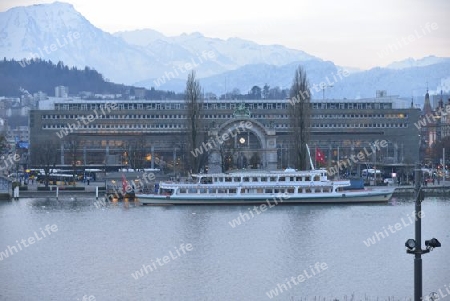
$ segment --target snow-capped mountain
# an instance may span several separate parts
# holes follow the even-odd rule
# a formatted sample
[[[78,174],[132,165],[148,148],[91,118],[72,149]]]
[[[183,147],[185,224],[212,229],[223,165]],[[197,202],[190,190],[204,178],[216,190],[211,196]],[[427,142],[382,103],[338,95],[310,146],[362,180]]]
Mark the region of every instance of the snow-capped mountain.
[[[139,29],[141,30],[127,31],[122,31],[114,33],[114,35],[121,38],[131,45],[143,46],[147,46],[151,43],[157,40],[165,40],[168,38],[161,33],[155,30],[151,29]]]
[[[201,33],[184,34],[174,37],[169,37],[150,29],[126,32],[119,32],[113,35],[96,28],[69,4],[60,2],[13,8],[0,14],[0,53],[5,57],[19,60],[37,58],[55,61],[62,61],[67,65],[83,68],[89,66],[104,74],[106,78],[116,82],[130,84],[150,78],[159,78],[167,75],[185,80],[189,68],[195,68],[199,77],[205,77],[236,69],[245,65],[262,63],[280,65],[296,61],[318,59],[299,50],[288,49],[282,46],[265,46],[237,38],[225,40],[204,37]]]
[[[248,64],[258,64],[262,63],[266,64],[279,66],[288,64],[297,61],[321,60],[300,50],[289,49],[280,45],[260,45],[256,43],[238,38],[230,38],[226,40],[206,37],[197,32],[190,34],[183,33],[180,36],[170,37],[165,36],[153,30],[146,30],[142,30],[114,33],[130,44],[147,47],[145,48],[153,54],[160,56],[171,47],[175,48],[170,53],[176,54],[180,51],[189,51],[193,57],[206,51],[213,51],[217,62],[229,70],[233,70]],[[166,47],[164,48],[159,47],[163,42]]]
[[[408,58],[404,60],[400,61],[396,61],[386,66],[386,68],[391,69],[396,69],[396,70],[409,68],[416,67],[422,67],[437,64],[446,62],[450,62],[450,58],[446,58],[433,56],[428,56],[420,59]]]
[[[103,31],[93,25],[74,9],[72,5],[66,3],[56,2],[55,3],[13,8],[0,14],[0,52],[2,57],[13,58],[20,60],[24,58],[28,59],[39,58],[55,62],[62,61],[67,65],[83,68],[89,66],[104,74],[106,78],[119,83],[129,83],[147,77],[152,73],[156,77],[159,73],[154,70],[165,68],[155,58],[134,46],[129,45],[121,39]]]
[[[283,46],[277,45],[260,45],[256,43],[238,38],[230,38],[226,40],[206,37],[197,32],[190,34],[184,33],[178,36],[168,37],[156,31],[149,29],[144,30],[128,31],[115,33],[114,35],[121,38],[129,44],[145,48],[146,54],[159,58],[161,63],[167,65],[167,69],[162,71],[156,79],[148,79],[147,82],[160,82],[164,77],[171,80],[176,79],[180,79],[185,80],[187,74],[183,70],[183,66],[189,63],[194,63],[199,78],[203,78],[219,74],[239,68],[251,64],[265,64],[269,65],[280,66],[295,62],[302,62],[312,60],[321,61],[321,60],[300,50],[289,49]]]
[[[289,88],[292,83],[292,79],[296,68],[300,65],[305,69],[311,86],[312,97],[316,99],[326,98],[339,99],[346,98],[350,99],[374,97],[377,90],[386,90],[389,95],[398,95],[410,99],[414,97],[416,103],[423,103],[423,96],[426,92],[428,82],[430,93],[439,94],[441,89],[445,92],[450,91],[450,61],[427,66],[393,70],[385,68],[374,68],[367,71],[354,73],[331,62],[324,62],[311,60],[304,62],[296,62],[281,66],[277,66],[261,64],[247,65],[237,69],[209,77],[200,79],[200,83],[205,91],[213,92],[219,95],[229,92],[236,88],[245,95],[254,85],[261,87],[267,84],[271,87]],[[184,90],[186,83],[186,79],[170,79],[158,88],[180,92]],[[137,82],[141,86],[150,87],[155,86],[155,80]]]
[[[178,92],[183,91],[188,71],[195,69],[205,91],[220,94],[231,91],[236,87],[244,94],[254,85],[262,86],[266,83],[272,87],[278,86],[284,89],[290,85],[295,69],[300,65],[304,66],[312,85],[326,84],[333,87],[314,89],[316,99],[322,96],[337,98],[373,97],[376,90],[387,90],[389,94],[396,94],[407,97],[420,93],[425,93],[427,81],[430,89],[449,91],[447,83],[450,76],[450,58],[442,58],[431,56],[419,60],[409,59],[399,62],[395,62],[384,68],[376,68],[366,71],[344,68],[301,51],[278,45],[262,45],[238,38],[222,39],[206,37],[200,33],[182,34],[178,36],[169,37],[151,29],[118,32],[114,34],[107,33],[94,26],[69,4],[58,2],[47,4],[18,7],[0,13],[0,57],[13,58],[17,60],[39,58],[55,62],[62,61],[66,65],[82,68],[88,66],[97,70],[110,80],[119,83],[171,90]],[[26,68],[27,62],[22,60],[21,65]],[[344,69],[346,76],[341,75]]]

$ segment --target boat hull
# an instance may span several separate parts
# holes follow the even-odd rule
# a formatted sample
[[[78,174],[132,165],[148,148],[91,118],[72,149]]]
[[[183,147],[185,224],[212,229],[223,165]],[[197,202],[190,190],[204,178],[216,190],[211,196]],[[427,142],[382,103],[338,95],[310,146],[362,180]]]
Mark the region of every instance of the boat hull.
[[[223,196],[211,194],[186,195],[180,196],[168,196],[152,194],[135,194],[138,201],[143,204],[183,204],[190,205],[194,204],[217,205],[223,205],[228,204],[232,205],[257,204],[287,204],[310,203],[363,203],[388,202],[393,194],[393,190],[378,190],[374,191],[366,190],[360,191],[348,191],[336,193],[331,193],[292,195],[284,194],[253,195],[249,194],[245,195],[223,195]]]

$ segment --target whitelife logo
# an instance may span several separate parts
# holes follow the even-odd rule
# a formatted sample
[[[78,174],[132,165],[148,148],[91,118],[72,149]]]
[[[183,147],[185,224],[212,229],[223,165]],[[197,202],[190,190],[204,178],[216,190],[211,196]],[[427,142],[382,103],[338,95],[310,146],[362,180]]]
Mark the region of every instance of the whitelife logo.
[[[278,283],[276,287],[265,294],[271,299],[288,290],[292,288],[292,284],[297,285],[315,276],[328,269],[328,265],[326,263],[322,263],[316,262],[314,266],[310,266],[309,272],[305,269],[302,274],[298,275],[297,277],[293,276],[288,280],[288,279],[283,283]]]
[[[107,103],[103,106],[105,107],[101,106],[100,111],[101,109],[101,114],[98,113],[96,109],[92,111],[94,114],[89,115],[85,117],[84,116],[74,119],[78,121],[79,122],[75,123],[67,123],[67,127],[62,128],[59,132],[55,133],[60,139],[77,130],[81,128],[81,122],[85,125],[89,125],[87,124],[91,123],[100,118],[100,116],[105,116],[113,110],[117,110],[118,108],[118,104],[116,103]]]
[[[368,248],[372,245],[374,245],[378,242],[387,237],[389,237],[390,233],[393,234],[412,224],[420,218],[424,217],[424,212],[422,211],[418,211],[417,218],[414,210],[411,215],[407,214],[408,219],[409,223],[402,217],[400,221],[402,223],[398,222],[393,225],[395,226],[389,225],[388,224],[387,229],[383,225],[383,230],[380,232],[374,231],[374,236],[370,237],[363,241],[363,242]]]
[[[133,273],[131,273],[131,276],[136,280],[137,280],[145,275],[143,273],[148,274],[157,270],[159,265],[159,267],[161,267],[176,259],[182,257],[180,256],[184,255],[188,252],[193,250],[193,248],[192,244],[188,243],[186,244],[182,243],[178,248],[174,246],[175,252],[169,251],[169,255],[166,255],[161,258],[157,257],[154,261],[152,258],[150,265],[143,265],[143,267],[139,270],[138,270]],[[158,265],[155,264],[158,263]]]
[[[255,206],[251,209],[252,208],[248,208],[248,210],[249,214],[245,213],[240,213],[238,218],[233,219],[233,220],[228,222],[229,225],[233,228],[234,228],[246,222],[270,208],[274,207],[280,203],[283,203],[283,201],[288,199],[291,197],[287,194],[279,194],[273,197],[273,199],[274,203],[272,205],[269,199],[266,200],[267,206],[266,204],[262,204],[259,206]]]
[[[174,79],[181,75],[179,74],[181,73],[185,73],[197,67],[201,64],[209,60],[213,60],[215,59],[215,55],[214,51],[210,50],[211,51],[203,51],[201,55],[197,55],[197,59],[193,58],[191,58],[190,62],[185,63],[181,66],[173,67],[173,72],[171,71],[167,72],[167,70],[164,75],[153,81],[156,87],[159,87],[172,79]]]
[[[35,243],[49,236],[53,233],[58,231],[57,225],[53,224],[54,225],[46,225],[44,229],[40,228],[40,233],[34,231],[34,236],[31,236],[27,239],[21,239],[20,242],[16,240],[17,246],[17,248],[15,245],[11,246],[7,246],[7,250],[0,252],[0,261],[2,261],[10,256],[11,256],[17,253],[22,250],[22,245],[24,249]]]
[[[241,121],[239,125],[238,125],[233,128],[237,131],[233,134],[232,128],[228,129],[229,134],[227,133],[223,133],[220,137],[217,133],[216,136],[208,140],[208,142],[203,142],[201,146],[191,151],[191,154],[195,157],[196,157],[203,154],[203,152],[208,152],[208,151],[213,149],[213,144],[215,148],[222,144],[226,141],[231,137],[235,137],[242,132],[238,129],[241,128],[243,132],[247,129],[251,129],[253,125],[250,121]]]
[[[19,62],[18,62],[20,66],[24,68],[25,67],[30,64],[33,58],[45,57],[45,54],[48,55],[70,44],[73,44],[74,41],[80,38],[80,36],[79,32],[68,32],[66,36],[61,36],[62,39],[58,38],[56,39],[55,43],[53,43],[48,46],[43,47],[43,49],[39,48],[38,49],[38,53],[32,53],[30,54],[31,58],[29,59],[23,59]]]

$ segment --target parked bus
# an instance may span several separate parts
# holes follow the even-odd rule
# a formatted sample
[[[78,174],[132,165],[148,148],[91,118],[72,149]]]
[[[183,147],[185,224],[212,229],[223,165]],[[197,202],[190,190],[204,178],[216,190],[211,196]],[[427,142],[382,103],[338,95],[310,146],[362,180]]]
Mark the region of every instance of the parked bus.
[[[48,179],[50,185],[72,185],[76,182],[72,174],[70,174],[50,173]],[[45,175],[40,174],[37,179],[39,183],[44,184],[45,184]]]
[[[376,169],[363,169],[361,173],[361,178],[364,180],[366,184],[371,185],[376,185],[382,182],[382,177],[381,170]]]
[[[371,180],[375,180],[375,178],[381,178],[381,171],[377,169],[378,170],[372,169],[363,169],[361,175],[362,178],[365,178]]]
[[[84,172],[84,178],[85,180],[96,181],[98,173],[104,172],[100,169],[85,169]]]

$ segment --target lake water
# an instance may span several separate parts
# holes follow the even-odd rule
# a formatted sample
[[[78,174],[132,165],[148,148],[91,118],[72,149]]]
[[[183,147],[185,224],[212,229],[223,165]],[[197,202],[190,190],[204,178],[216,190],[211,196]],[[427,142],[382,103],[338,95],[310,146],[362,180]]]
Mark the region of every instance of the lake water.
[[[313,300],[319,296],[328,300],[354,297],[358,300],[408,299],[413,297],[413,255],[406,254],[404,244],[408,238],[414,238],[414,226],[411,219],[414,209],[414,201],[405,199],[393,199],[387,204],[343,205],[278,205],[258,214],[247,206],[138,206],[134,202],[114,203],[98,208],[93,204],[94,198],[79,197],[59,199],[22,199],[18,201],[0,203],[0,300],[291,300]],[[450,288],[450,199],[426,198],[423,204],[422,239],[439,238],[442,246],[423,256],[423,293]],[[240,226],[232,220],[240,218]]]

